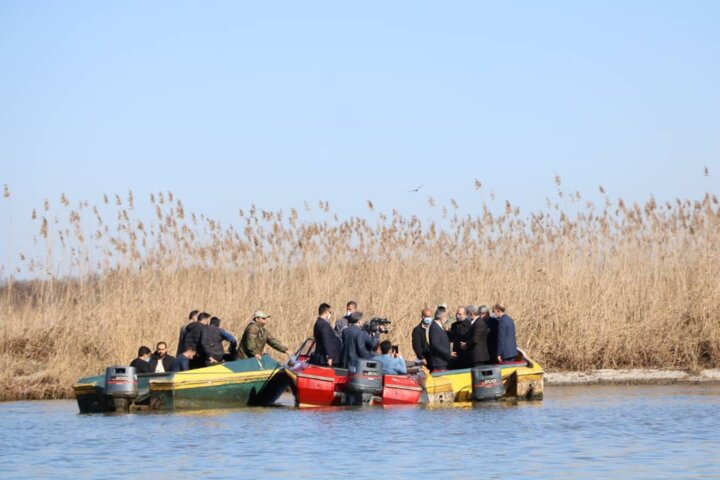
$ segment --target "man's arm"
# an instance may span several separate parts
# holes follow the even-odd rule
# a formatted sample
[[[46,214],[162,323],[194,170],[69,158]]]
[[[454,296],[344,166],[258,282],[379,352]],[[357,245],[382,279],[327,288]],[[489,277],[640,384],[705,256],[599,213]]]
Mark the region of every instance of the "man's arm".
[[[270,335],[270,333],[266,331],[267,335],[266,340],[269,345],[276,350],[282,352],[282,353],[286,353],[288,352],[288,348],[281,343],[275,338]]]
[[[220,329],[220,331],[222,338],[230,344],[231,349],[236,349],[237,347],[237,341],[235,337],[231,334],[223,329]]]

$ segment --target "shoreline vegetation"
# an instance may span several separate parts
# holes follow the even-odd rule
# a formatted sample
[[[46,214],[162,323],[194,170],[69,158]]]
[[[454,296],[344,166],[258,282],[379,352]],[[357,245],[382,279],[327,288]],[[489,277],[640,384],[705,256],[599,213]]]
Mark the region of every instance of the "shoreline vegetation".
[[[4,270],[0,292],[0,400],[72,397],[71,385],[82,376],[102,372],[107,365],[130,363],[141,344],[153,348],[158,341],[166,341],[174,353],[179,329],[192,309],[202,309],[222,318],[223,327],[239,337],[255,309],[272,314],[268,328],[283,344],[295,347],[311,334],[318,304],[328,301],[341,317],[346,300],[356,300],[366,315],[383,315],[393,321],[389,337],[407,359],[411,356],[410,333],[425,306],[504,303],[517,325],[518,345],[550,372],[651,369],[697,372],[720,368],[720,209],[716,195],[658,203],[652,196],[643,205],[609,197],[601,187],[599,204],[585,200],[580,193],[565,193],[557,177],[557,193],[538,211],[522,212],[508,201],[499,202],[476,181],[477,204],[462,215],[455,200],[445,207],[426,199],[438,218],[425,220],[393,211],[380,213],[369,200],[367,215],[343,218],[324,201],[303,211],[240,210],[233,227],[185,210],[182,202],[167,191],[150,196],[153,218],[140,217],[133,194],[105,196],[97,206],[61,197],[57,204],[49,201],[30,213],[37,226],[35,250],[43,254],[19,253],[19,268],[34,280],[16,281]]]

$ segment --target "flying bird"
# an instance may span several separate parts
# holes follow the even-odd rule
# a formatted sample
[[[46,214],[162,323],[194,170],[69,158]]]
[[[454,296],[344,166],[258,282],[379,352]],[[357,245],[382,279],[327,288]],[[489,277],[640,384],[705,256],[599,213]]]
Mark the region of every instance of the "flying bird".
[[[416,188],[408,191],[406,192],[409,193],[414,193],[419,192],[419,190],[424,186],[422,185],[421,185]]]
[[[709,170],[707,166],[705,166],[704,169],[704,174],[706,177],[709,176]]]

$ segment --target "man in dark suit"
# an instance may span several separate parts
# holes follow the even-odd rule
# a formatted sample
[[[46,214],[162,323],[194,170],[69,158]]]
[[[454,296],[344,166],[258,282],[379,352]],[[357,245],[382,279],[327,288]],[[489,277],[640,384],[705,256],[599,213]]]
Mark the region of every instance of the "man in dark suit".
[[[167,344],[162,341],[157,343],[155,352],[149,361],[149,365],[151,372],[159,373],[160,372],[169,372],[173,364],[175,357],[167,354]]]
[[[470,321],[468,318],[467,308],[461,306],[456,309],[455,322],[450,326],[449,336],[452,346],[452,351],[455,355],[455,358],[451,361],[450,366],[451,369],[467,368],[465,356],[463,354],[462,343],[467,341],[468,334],[470,329]]]
[[[513,319],[505,313],[505,307],[501,304],[496,304],[493,308],[493,312],[497,319],[497,359],[499,363],[510,361],[514,361],[517,355],[516,337],[515,326]]]
[[[489,309],[485,306],[477,307],[473,305],[468,307],[468,312],[471,317],[469,330],[465,347],[465,351],[468,367],[473,367],[478,365],[487,364],[490,360],[487,343],[488,335],[488,328],[485,322],[485,317],[489,317]]]
[[[418,359],[422,361],[427,366],[427,358],[429,354],[429,340],[428,332],[432,322],[432,314],[431,310],[426,308],[422,310],[421,317],[421,321],[412,331],[412,348]]]
[[[449,363],[454,356],[451,351],[450,341],[447,333],[444,328],[447,318],[447,310],[438,309],[435,313],[434,320],[430,326],[429,331],[429,349],[428,368],[432,371],[443,370],[447,370]]]
[[[310,363],[317,365],[337,366],[340,364],[341,352],[341,342],[329,322],[332,315],[332,308],[328,303],[322,303],[318,310],[318,317],[313,328],[313,336],[315,340],[315,349],[310,358]]]

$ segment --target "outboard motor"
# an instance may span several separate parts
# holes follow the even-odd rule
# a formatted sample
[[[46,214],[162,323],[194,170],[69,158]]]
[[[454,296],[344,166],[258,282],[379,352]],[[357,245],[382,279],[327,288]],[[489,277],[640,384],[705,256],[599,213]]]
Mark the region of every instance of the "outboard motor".
[[[346,387],[346,405],[357,405],[370,404],[375,396],[381,396],[383,389],[383,378],[382,363],[376,360],[362,359],[358,359],[354,364],[354,368],[350,370]]]
[[[503,395],[504,391],[502,380],[501,366],[478,366],[471,369],[472,385],[472,397],[473,401],[499,400]]]
[[[131,403],[138,396],[138,389],[136,371],[135,367],[127,366],[114,366],[106,368],[105,379],[105,394],[111,397],[115,406],[116,411],[128,411]]]

